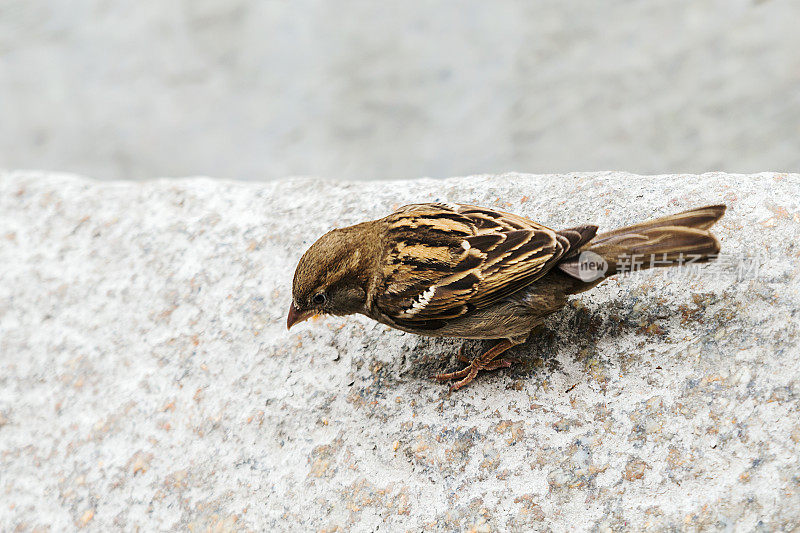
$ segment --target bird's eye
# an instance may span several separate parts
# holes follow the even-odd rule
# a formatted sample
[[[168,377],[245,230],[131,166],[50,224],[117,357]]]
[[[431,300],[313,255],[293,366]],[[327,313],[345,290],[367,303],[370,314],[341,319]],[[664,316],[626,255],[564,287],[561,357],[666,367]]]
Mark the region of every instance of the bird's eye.
[[[325,303],[326,301],[326,295],[323,293],[318,293],[313,296],[312,301],[315,304],[320,305]]]

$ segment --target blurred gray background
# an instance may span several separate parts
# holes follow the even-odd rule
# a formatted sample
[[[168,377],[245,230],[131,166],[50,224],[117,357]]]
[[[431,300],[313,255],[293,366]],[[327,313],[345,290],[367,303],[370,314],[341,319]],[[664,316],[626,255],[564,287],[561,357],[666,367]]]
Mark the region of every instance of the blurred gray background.
[[[796,0],[671,0],[665,1],[581,0],[406,2],[360,1],[154,0],[131,2],[103,0],[1,0],[0,5],[0,167],[66,170],[106,179],[196,175],[261,180],[297,174],[356,179],[459,175],[505,171],[540,172],[625,170],[642,173],[724,171],[800,170],[800,3]]]

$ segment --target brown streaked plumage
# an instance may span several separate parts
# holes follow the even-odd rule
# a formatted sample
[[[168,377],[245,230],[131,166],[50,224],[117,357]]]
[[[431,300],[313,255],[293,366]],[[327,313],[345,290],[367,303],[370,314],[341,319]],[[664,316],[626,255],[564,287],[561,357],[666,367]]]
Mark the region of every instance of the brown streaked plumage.
[[[699,261],[709,261],[719,250],[719,241],[707,230],[724,214],[725,205],[706,206],[597,235],[597,226],[585,225],[557,231],[517,215],[469,205],[421,204],[406,206],[385,218],[327,232],[300,259],[293,281],[293,299],[287,320],[287,327],[318,313],[341,315],[360,313],[392,327],[421,335],[481,339],[504,339],[460,371],[436,376],[440,381],[458,379],[451,391],[470,383],[479,371],[509,366],[512,359],[494,359],[507,349],[526,340],[531,330],[550,314],[565,306],[569,295],[588,290],[616,272],[621,261],[630,256],[657,257],[657,262],[643,263],[640,268],[665,265],[691,253]],[[583,251],[591,252],[607,263],[608,269],[590,280],[581,272]]]

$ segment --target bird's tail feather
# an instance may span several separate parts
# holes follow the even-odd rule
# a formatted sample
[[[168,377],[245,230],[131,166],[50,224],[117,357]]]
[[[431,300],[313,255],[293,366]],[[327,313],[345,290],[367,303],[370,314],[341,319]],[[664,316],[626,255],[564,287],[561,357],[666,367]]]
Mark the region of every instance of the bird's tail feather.
[[[572,277],[584,280],[587,284],[586,289],[591,288],[607,277],[622,271],[626,268],[630,270],[641,270],[653,267],[678,265],[684,262],[705,262],[714,258],[720,249],[719,241],[709,230],[723,215],[726,209],[726,205],[711,205],[621,228],[600,235],[589,241],[580,252],[592,252],[602,258],[607,266],[605,274],[596,279],[588,280],[580,270],[582,261],[586,261],[585,256],[576,255],[557,265],[561,270]]]

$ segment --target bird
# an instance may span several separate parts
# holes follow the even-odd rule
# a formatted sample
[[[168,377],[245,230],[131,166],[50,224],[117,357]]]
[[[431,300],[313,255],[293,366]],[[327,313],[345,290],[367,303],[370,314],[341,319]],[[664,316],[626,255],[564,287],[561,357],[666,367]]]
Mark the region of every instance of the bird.
[[[557,231],[523,216],[467,204],[423,203],[404,206],[383,218],[331,230],[318,239],[300,258],[292,281],[292,298],[287,317],[287,328],[315,316],[361,314],[393,328],[423,336],[498,340],[488,351],[470,360],[459,354],[459,360],[468,363],[463,369],[433,376],[439,382],[452,381],[451,392],[470,384],[481,371],[510,367],[517,359],[499,357],[508,349],[526,341],[532,331],[548,317],[567,305],[570,296],[589,290],[617,273],[674,265],[708,262],[718,257],[720,242],[709,230],[724,214],[726,205],[709,205],[598,234],[598,225],[586,224]]]

